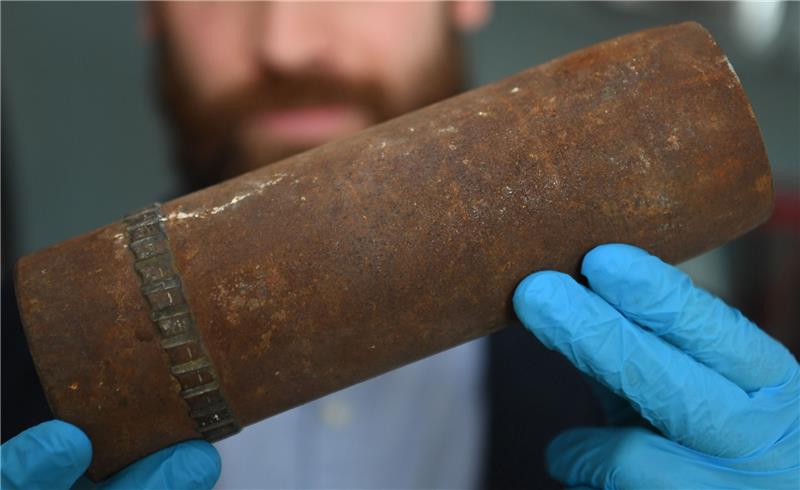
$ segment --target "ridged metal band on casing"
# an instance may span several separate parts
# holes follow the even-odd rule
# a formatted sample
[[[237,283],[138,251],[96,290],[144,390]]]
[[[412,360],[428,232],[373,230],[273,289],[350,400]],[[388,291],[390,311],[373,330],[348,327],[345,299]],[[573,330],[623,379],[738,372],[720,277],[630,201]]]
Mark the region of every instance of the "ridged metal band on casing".
[[[151,318],[159,333],[160,342],[169,359],[171,373],[181,386],[180,394],[187,404],[190,415],[196,423],[198,431],[209,441],[218,440],[238,432],[241,428],[236,420],[220,387],[217,374],[200,338],[190,307],[186,299],[163,225],[164,219],[159,202],[127,216],[123,219],[127,231],[128,247],[134,256],[134,267],[141,280],[140,290],[150,306]]]

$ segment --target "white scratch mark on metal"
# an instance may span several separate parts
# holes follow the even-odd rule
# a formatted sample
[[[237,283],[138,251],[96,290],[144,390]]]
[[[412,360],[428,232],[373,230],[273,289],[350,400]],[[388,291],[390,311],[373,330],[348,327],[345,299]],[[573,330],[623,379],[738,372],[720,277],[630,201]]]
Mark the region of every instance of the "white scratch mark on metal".
[[[727,55],[723,55],[719,60],[720,63],[725,63],[727,66],[729,70],[734,76],[736,78],[737,82],[741,83],[741,82],[736,72]]]
[[[260,195],[268,187],[274,186],[289,175],[285,173],[278,173],[273,175],[270,179],[260,182],[254,183],[255,189],[235,196],[228,202],[208,209],[204,208],[194,211],[188,212],[180,210],[171,213],[165,218],[169,220],[202,219],[210,215],[214,215],[220,213],[242,201],[256,195]]]

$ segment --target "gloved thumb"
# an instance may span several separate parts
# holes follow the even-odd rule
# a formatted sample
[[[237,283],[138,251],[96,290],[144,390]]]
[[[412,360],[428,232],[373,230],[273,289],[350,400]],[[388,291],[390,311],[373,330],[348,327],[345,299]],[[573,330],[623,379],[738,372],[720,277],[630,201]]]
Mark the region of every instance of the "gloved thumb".
[[[219,455],[215,448],[207,442],[198,440],[191,440],[162,449],[130,465],[102,484],[100,488],[104,490],[155,489],[188,490],[206,490],[213,487],[220,475],[221,469],[221,463]]]
[[[68,489],[86,470],[92,458],[92,448],[88,437],[78,428],[68,423],[58,420],[52,420],[36,426],[21,433],[2,445],[1,451],[2,463],[2,489],[49,490]]]

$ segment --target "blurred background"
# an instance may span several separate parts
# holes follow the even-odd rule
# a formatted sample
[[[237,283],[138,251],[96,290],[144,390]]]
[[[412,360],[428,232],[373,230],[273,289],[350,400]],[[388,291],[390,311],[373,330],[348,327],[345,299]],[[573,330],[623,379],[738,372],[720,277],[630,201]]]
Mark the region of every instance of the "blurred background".
[[[153,58],[141,27],[140,3],[2,2],[2,213],[4,270],[20,256],[117,219],[128,211],[171,196],[179,188],[157,104],[151,70]],[[790,344],[797,345],[800,317],[797,300],[800,239],[800,143],[800,36],[800,4],[793,2],[585,2],[496,3],[490,24],[466,39],[470,86],[484,84],[590,44],[631,31],[686,20],[697,20],[710,30],[726,52],[741,79],[758,118],[773,167],[777,201],[775,214],[768,224],[736,242],[683,265],[698,282],[732,302]]]

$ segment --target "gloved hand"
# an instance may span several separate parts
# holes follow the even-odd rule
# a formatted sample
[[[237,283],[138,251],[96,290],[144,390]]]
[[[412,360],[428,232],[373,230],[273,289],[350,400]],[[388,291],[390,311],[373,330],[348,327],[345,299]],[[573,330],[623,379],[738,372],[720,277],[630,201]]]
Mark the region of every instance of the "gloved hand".
[[[220,473],[220,458],[213,446],[203,441],[191,441],[178,444],[158,451],[129,466],[105,482],[94,486],[87,478],[80,478],[91,462],[92,450],[90,441],[80,429],[63,421],[53,420],[36,426],[23,432],[2,445],[2,489],[47,490],[68,489],[74,485],[81,488],[118,489],[210,489],[216,482]]]
[[[624,398],[659,432],[641,428],[577,428],[561,434],[547,447],[547,467],[552,476],[567,485],[600,488],[800,488],[800,367],[786,348],[719,299],[694,286],[686,274],[639,249],[625,245],[603,245],[592,250],[583,260],[582,273],[588,280],[590,290],[564,274],[548,271],[536,273],[522,280],[512,300],[519,319],[549,348],[559,350],[579,369]]]

